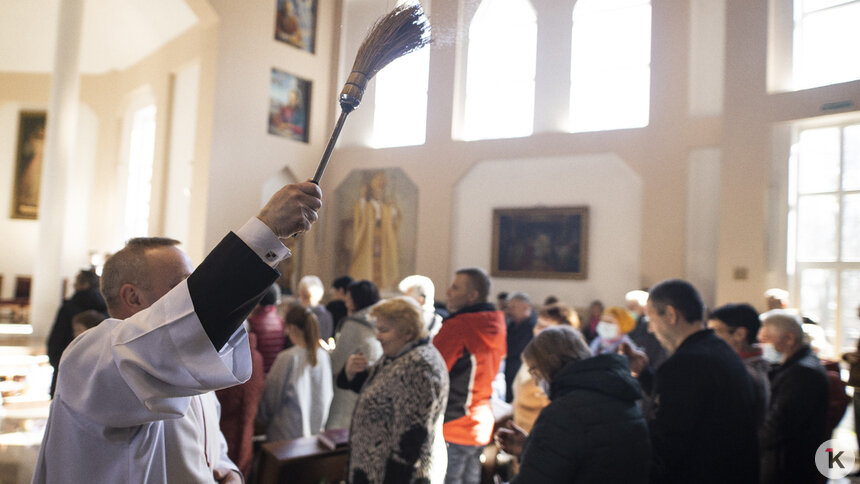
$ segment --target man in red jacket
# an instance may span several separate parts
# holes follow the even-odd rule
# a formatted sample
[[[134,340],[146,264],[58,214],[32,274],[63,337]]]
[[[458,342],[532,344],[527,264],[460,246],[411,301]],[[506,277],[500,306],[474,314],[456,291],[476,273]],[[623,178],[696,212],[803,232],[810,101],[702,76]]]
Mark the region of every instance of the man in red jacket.
[[[494,421],[490,403],[493,381],[499,370],[501,361],[506,353],[506,331],[504,315],[487,301],[490,290],[491,280],[484,270],[476,268],[459,269],[447,293],[447,305],[452,314],[443,324],[433,342],[445,360],[450,379],[450,387],[443,431],[448,447],[448,467],[445,482],[449,484],[458,483],[476,484],[480,482],[480,455],[483,448],[491,439]]]

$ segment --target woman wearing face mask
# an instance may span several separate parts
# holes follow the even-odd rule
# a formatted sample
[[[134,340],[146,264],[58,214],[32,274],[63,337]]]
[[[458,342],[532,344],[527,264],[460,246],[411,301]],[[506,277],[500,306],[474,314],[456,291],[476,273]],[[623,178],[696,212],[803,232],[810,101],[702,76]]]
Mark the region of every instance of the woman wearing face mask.
[[[597,337],[592,340],[590,347],[593,354],[616,353],[620,345],[625,342],[635,348],[638,348],[626,334],[635,328],[635,321],[629,312],[626,309],[616,306],[605,309],[596,327]]]
[[[505,451],[520,458],[520,472],[511,483],[605,483],[609,482],[644,483],[648,481],[651,448],[647,425],[636,403],[641,396],[640,386],[631,375],[626,358],[615,353],[592,356],[580,333],[568,326],[549,327],[536,336],[523,352],[523,358],[535,380],[546,389],[551,403],[542,410],[528,438],[520,429],[501,428],[495,437]]]

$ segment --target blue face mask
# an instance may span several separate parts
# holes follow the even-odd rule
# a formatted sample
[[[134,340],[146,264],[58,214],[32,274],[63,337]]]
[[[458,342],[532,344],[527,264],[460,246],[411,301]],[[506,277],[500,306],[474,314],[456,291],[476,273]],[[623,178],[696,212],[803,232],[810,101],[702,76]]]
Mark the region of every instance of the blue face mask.
[[[760,347],[762,351],[762,358],[771,363],[779,364],[782,363],[784,355],[783,353],[777,351],[773,345],[769,343],[761,343]]]

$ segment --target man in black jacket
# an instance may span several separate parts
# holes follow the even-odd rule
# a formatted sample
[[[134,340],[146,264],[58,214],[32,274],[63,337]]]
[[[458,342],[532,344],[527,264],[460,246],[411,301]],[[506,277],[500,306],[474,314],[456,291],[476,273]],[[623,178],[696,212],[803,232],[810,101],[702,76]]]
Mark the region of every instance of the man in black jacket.
[[[79,313],[89,310],[95,310],[103,314],[107,319],[107,311],[106,304],[99,290],[99,277],[93,269],[86,269],[78,273],[73,284],[74,294],[68,299],[64,301],[58,311],[52,328],[47,341],[47,352],[50,363],[54,370],[49,394],[53,397],[56,385],[60,359],[63,352],[73,339],[72,318]]]
[[[783,356],[781,365],[771,371],[771,398],[763,427],[760,434],[762,454],[762,483],[810,483],[823,480],[815,466],[815,451],[828,438],[826,424],[829,400],[829,384],[825,370],[804,339],[801,320],[797,315],[783,310],[772,310],[762,315],[762,327],[759,331],[758,337],[763,346],[770,345]]]
[[[756,434],[754,393],[750,376],[736,352],[703,325],[704,304],[697,290],[685,280],[671,279],[657,284],[650,292],[646,310],[650,322],[649,329],[672,355],[660,367],[654,376],[648,367],[646,355],[624,344],[622,351],[629,357],[631,370],[639,375],[640,383],[655,405],[649,422],[653,451],[651,481],[655,483],[757,483],[759,476],[758,444]]]

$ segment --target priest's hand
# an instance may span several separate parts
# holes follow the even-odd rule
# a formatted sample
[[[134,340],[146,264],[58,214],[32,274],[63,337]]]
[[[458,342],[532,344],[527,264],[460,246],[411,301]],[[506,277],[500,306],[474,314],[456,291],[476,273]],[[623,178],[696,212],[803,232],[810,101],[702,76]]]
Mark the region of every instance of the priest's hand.
[[[286,185],[273,195],[256,217],[268,226],[278,237],[286,238],[296,234],[308,231],[313,223],[318,220],[318,211],[321,206],[322,193],[318,185],[307,181],[299,184]]]

